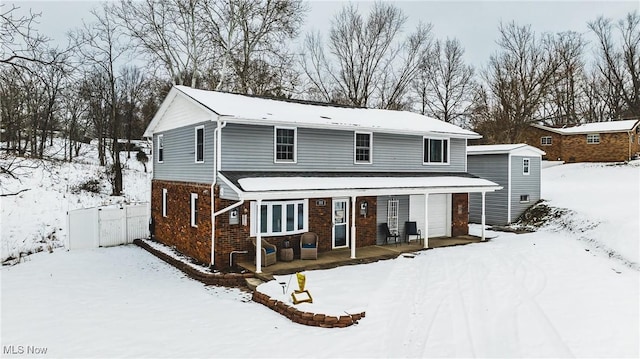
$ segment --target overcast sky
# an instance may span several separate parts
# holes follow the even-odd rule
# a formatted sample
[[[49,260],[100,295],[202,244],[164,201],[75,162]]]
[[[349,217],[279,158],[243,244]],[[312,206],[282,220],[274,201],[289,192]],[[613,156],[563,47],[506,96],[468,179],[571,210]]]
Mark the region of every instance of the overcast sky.
[[[594,20],[599,16],[609,17],[616,20],[620,19],[628,13],[640,9],[639,0],[632,1],[445,1],[395,1],[394,3],[403,10],[408,17],[405,32],[411,31],[419,21],[432,24],[435,37],[440,39],[451,38],[459,38],[466,51],[467,61],[476,67],[484,66],[493,52],[497,50],[498,23],[514,21],[520,25],[530,24],[536,33],[572,31],[585,33],[588,40],[593,40],[587,28],[587,22]],[[18,1],[13,3],[25,10],[31,8],[34,12],[42,13],[38,30],[54,40],[64,42],[65,32],[81,25],[83,19],[90,21],[89,11],[99,3],[94,1],[82,0],[80,1]],[[303,31],[318,30],[325,34],[333,17],[345,2],[339,1],[309,1],[310,9]],[[356,2],[363,13],[367,12],[372,2]]]

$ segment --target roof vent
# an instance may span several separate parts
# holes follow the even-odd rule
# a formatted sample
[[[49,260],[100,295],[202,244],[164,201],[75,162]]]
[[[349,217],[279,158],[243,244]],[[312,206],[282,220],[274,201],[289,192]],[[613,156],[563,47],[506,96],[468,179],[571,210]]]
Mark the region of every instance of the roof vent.
[[[320,118],[327,119],[332,119],[330,117],[324,116],[320,116]]]

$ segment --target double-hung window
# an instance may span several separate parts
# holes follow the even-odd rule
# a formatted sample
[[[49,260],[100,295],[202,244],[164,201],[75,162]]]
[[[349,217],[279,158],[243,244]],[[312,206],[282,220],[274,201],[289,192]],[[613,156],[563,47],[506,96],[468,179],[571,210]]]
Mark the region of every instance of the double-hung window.
[[[251,212],[252,223],[251,230],[251,236],[255,236],[258,232],[257,220],[259,217],[259,231],[264,236],[274,236],[296,234],[306,232],[308,227],[308,200],[294,200],[290,201],[277,201],[263,202],[258,210],[256,203],[252,203]]]
[[[195,162],[198,163],[203,163],[204,161],[204,126],[199,126],[195,128]]]
[[[552,137],[550,136],[545,136],[541,137],[541,145],[552,145]]]
[[[425,136],[423,147],[423,164],[449,164],[449,139],[427,138]]]
[[[197,227],[198,219],[198,194],[196,193],[191,193],[191,201],[190,205],[191,209],[191,217],[190,215],[191,221],[191,226],[193,227]]]
[[[296,161],[297,132],[295,128],[282,128],[276,127],[274,132],[274,158],[275,162],[284,162],[295,163]]]
[[[368,164],[372,163],[372,133],[360,133],[356,132],[354,138],[354,162],[357,164]]]
[[[587,144],[599,144],[600,142],[600,135],[598,134],[587,134],[586,141],[587,139]]]
[[[530,173],[530,159],[528,158],[524,158],[523,161],[523,175],[529,175]]]
[[[163,135],[158,135],[157,138],[157,159],[158,163],[162,163],[163,161],[163,151],[164,147],[163,140]]]

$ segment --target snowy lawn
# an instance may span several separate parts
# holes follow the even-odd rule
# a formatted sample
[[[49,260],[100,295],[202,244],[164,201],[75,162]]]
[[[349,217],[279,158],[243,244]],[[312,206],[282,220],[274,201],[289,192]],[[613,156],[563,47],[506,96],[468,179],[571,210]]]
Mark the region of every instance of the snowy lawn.
[[[11,357],[4,348],[47,347],[47,357],[501,357],[640,357],[640,274],[633,248],[638,248],[638,164],[617,167],[578,164],[548,168],[543,171],[543,196],[552,205],[573,210],[562,220],[531,234],[490,233],[491,242],[423,251],[414,258],[400,258],[370,264],[307,272],[307,286],[315,303],[301,305],[302,310],[334,312],[366,310],[366,316],[359,324],[341,330],[300,326],[250,300],[248,294],[238,290],[203,286],[135,246],[68,252],[61,250],[31,256],[31,260],[0,270],[2,309],[1,340],[4,356]],[[283,297],[279,281],[290,283],[288,275],[258,287],[263,292]],[[289,292],[297,286],[295,278],[291,278]],[[636,227],[621,222],[635,219]]]

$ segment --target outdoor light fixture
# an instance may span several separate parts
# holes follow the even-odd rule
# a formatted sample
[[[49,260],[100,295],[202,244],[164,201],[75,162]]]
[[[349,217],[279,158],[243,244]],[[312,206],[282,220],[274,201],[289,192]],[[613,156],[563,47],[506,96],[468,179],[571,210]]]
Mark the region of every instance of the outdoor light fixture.
[[[368,205],[367,201],[362,201],[360,205],[360,215],[366,217],[367,215],[368,209]]]

